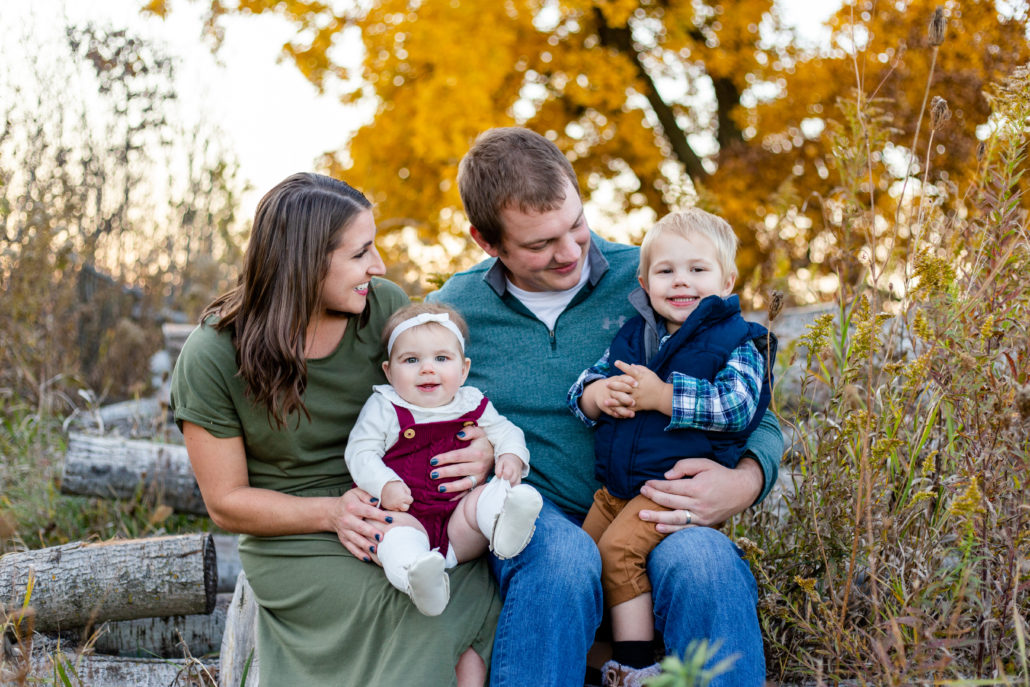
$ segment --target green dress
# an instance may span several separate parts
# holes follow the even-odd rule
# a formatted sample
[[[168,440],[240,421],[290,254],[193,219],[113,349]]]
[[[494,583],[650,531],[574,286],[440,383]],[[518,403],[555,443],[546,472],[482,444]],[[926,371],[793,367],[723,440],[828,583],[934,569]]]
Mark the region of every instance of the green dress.
[[[261,685],[359,685],[391,687],[409,683],[413,675],[427,685],[454,685],[457,659],[470,645],[488,663],[500,602],[484,558],[451,569],[451,601],[443,615],[431,618],[419,613],[408,597],[392,587],[379,567],[354,558],[331,532],[277,537],[241,536],[240,558],[259,605],[258,646]],[[243,436],[251,486],[302,496],[337,496],[353,486],[343,457],[348,435],[374,384],[385,383],[381,365],[384,355],[379,336],[387,316],[408,301],[402,290],[387,280],[374,279],[369,297],[370,318],[363,328],[351,321],[337,349],[325,358],[308,361],[308,383],[304,398],[311,420],[301,415],[291,418],[286,429],[276,429],[263,408],[256,407],[246,398],[229,332],[202,325],[191,334],[178,359],[172,378],[172,405],[177,423],[188,421],[221,438]]]

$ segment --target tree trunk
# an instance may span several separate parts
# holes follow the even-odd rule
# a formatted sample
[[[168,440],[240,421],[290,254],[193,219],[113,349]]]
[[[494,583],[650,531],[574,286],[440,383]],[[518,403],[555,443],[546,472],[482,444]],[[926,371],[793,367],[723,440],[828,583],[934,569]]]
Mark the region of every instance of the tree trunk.
[[[238,550],[238,535],[213,534],[213,538],[216,551],[218,580],[217,593],[232,593],[235,589],[237,578],[242,570],[242,566]]]
[[[241,572],[236,583],[236,590],[227,613],[225,630],[221,646],[219,687],[244,687],[257,685],[259,669],[256,647],[256,629],[258,608],[245,574]],[[245,669],[247,673],[246,682],[242,681]]]
[[[162,324],[162,330],[165,342],[165,348],[169,353],[171,357],[171,362],[173,366],[186,340],[192,331],[196,328],[196,324],[168,323]]]
[[[22,608],[30,576],[35,582],[28,601],[34,612],[34,628],[41,632],[92,626],[105,621],[203,613],[210,613],[214,609],[217,581],[216,554],[212,538],[208,533],[132,540],[116,540],[88,544],[80,542],[27,552],[9,554],[0,559],[0,602],[13,609]]]
[[[96,653],[127,657],[150,658],[171,658],[200,657],[219,652],[225,628],[227,610],[232,598],[232,594],[218,594],[215,609],[209,614],[182,615],[159,618],[146,618],[108,623],[96,630],[92,645]]]
[[[61,480],[62,493],[125,499],[133,498],[141,483],[157,503],[164,503],[178,511],[202,515],[207,513],[184,446],[70,433]]]

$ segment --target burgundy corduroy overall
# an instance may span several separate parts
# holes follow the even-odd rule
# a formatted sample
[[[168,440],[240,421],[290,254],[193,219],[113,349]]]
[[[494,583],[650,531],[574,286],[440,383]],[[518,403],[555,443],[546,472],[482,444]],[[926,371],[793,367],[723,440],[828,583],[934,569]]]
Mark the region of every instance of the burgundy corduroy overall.
[[[447,523],[459,502],[453,500],[454,493],[439,493],[439,486],[462,478],[455,478],[432,480],[429,475],[435,468],[429,465],[430,459],[443,453],[467,446],[468,442],[457,439],[456,435],[463,427],[475,426],[489,402],[485,396],[476,408],[455,419],[417,424],[409,410],[393,403],[400,426],[397,442],[389,448],[383,458],[383,462],[398,474],[411,491],[413,500],[408,512],[416,518],[427,531],[431,547],[436,548],[445,556],[448,550]]]

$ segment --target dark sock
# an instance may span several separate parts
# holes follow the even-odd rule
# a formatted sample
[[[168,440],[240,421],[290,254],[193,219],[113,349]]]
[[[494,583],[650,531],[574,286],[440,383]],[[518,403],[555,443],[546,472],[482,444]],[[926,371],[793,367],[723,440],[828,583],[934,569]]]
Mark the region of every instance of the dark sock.
[[[652,641],[616,641],[612,643],[612,659],[622,665],[634,668],[641,668],[649,666],[655,662]]]

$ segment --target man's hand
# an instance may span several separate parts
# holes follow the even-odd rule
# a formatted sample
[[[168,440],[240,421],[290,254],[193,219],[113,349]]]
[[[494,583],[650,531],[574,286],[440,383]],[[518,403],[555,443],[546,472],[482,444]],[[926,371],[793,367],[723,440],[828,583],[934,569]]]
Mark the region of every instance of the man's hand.
[[[662,381],[652,370],[642,365],[631,365],[617,359],[613,365],[624,373],[623,378],[628,377],[632,382],[630,387],[629,394],[633,401],[633,407],[637,410],[656,410],[670,417],[672,416],[673,385]]]
[[[495,474],[498,478],[505,479],[513,486],[520,484],[523,467],[523,461],[515,454],[508,453],[502,455],[497,458],[495,466]]]
[[[751,506],[764,486],[764,476],[760,466],[754,459],[745,456],[733,470],[709,459],[693,458],[679,460],[665,475],[666,480],[648,480],[641,489],[641,494],[672,511],[640,511],[639,516],[642,520],[656,523],[656,529],[663,533],[675,532],[689,525],[716,526]]]
[[[387,483],[382,489],[381,496],[381,503],[383,508],[394,511],[407,511],[413,502],[413,500],[410,489],[403,481],[395,480]]]
[[[481,427],[469,426],[461,430],[457,436],[460,440],[469,441],[469,446],[437,455],[430,460],[431,470],[431,479],[442,480],[458,477],[466,478],[440,485],[440,492],[456,494],[455,499],[459,499],[469,490],[479,484],[483,484],[489,475],[493,472],[494,456],[494,449]]]

